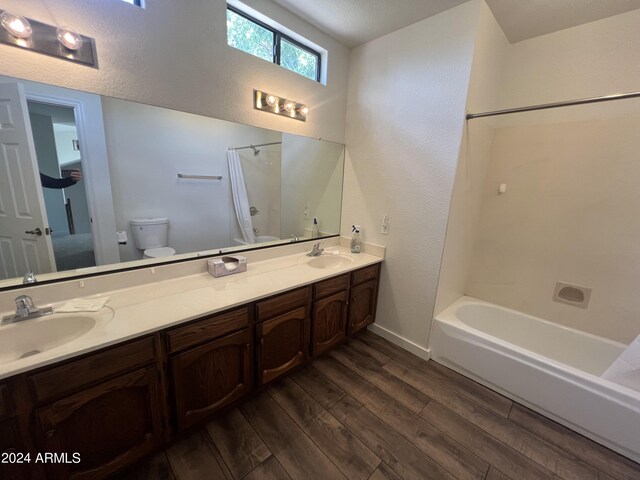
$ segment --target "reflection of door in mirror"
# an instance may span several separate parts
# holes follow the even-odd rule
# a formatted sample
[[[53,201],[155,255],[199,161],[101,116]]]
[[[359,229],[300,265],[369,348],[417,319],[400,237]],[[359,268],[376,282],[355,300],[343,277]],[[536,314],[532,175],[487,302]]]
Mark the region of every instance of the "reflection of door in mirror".
[[[7,184],[8,191],[20,195],[37,193],[42,200],[39,205],[46,220],[41,229],[45,234],[37,241],[49,245],[49,257],[41,250],[21,266],[16,266],[15,276],[22,277],[25,268],[40,273],[76,269],[119,262],[120,258],[116,238],[115,223],[103,119],[101,97],[95,95],[43,84],[0,76],[0,84],[16,84],[25,92],[25,128],[32,142],[35,180],[32,187],[17,180]],[[63,178],[75,170],[81,171],[82,179],[74,184]],[[53,188],[43,188],[39,174],[46,175],[44,186]],[[0,234],[4,235],[7,225],[1,225]],[[22,169],[26,164],[24,156],[19,164]]]
[[[55,271],[51,241],[47,233],[48,225],[43,196],[39,183],[39,177],[33,138],[31,133],[25,93],[23,86],[16,83],[0,84],[0,259],[0,278],[5,279],[20,276],[31,270],[37,273],[44,273]]]
[[[83,169],[81,156],[79,148],[77,127],[73,108],[57,105],[27,101],[37,159],[40,174],[48,177],[42,184],[44,201],[50,229],[56,266],[58,271],[91,267],[96,265],[93,240],[85,184],[80,177]]]

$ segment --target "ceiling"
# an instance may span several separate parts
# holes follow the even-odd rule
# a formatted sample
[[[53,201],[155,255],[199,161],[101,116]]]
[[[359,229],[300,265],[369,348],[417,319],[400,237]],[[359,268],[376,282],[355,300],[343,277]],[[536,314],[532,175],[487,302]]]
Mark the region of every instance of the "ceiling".
[[[464,3],[467,0],[273,0],[277,3],[338,40],[349,47],[354,47]],[[494,15],[511,43],[515,42],[604,18],[640,8],[640,0],[486,0]]]
[[[640,0],[486,0],[489,6],[508,39],[512,43],[594,21],[640,8]]]

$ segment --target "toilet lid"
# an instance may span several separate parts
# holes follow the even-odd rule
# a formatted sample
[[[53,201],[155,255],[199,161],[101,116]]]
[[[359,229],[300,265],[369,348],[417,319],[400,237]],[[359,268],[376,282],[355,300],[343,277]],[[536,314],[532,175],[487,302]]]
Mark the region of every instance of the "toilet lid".
[[[144,250],[144,255],[149,258],[156,258],[160,257],[171,256],[175,254],[175,249],[168,247],[160,247],[158,248],[152,248]]]

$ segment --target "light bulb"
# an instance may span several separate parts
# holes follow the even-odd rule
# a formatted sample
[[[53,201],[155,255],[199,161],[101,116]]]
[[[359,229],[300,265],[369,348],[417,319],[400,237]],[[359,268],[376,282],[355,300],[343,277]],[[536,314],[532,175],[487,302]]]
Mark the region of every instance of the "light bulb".
[[[307,106],[303,106],[300,110],[301,113],[306,116],[307,115],[309,110]]]
[[[80,50],[83,44],[83,40],[81,35],[75,31],[67,27],[59,27],[57,30],[57,38],[60,43],[65,47],[70,50],[75,51]]]
[[[292,112],[294,110],[295,104],[294,102],[290,101],[286,101],[284,105],[284,109],[288,112]]]
[[[279,102],[279,101],[278,97],[272,94],[270,94],[266,96],[266,101],[269,106],[273,106],[278,104]]]
[[[26,39],[30,37],[32,33],[32,29],[28,21],[23,17],[17,16],[4,11],[0,16],[0,22],[5,29],[12,35],[19,38]]]

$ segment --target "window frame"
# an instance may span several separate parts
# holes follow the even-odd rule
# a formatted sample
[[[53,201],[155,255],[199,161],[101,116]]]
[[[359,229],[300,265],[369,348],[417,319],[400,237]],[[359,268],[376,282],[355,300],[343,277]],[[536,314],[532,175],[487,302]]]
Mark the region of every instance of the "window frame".
[[[273,50],[272,63],[282,67],[305,78],[321,83],[322,56],[321,53],[305,45],[273,27],[253,17],[234,6],[227,4],[227,9],[253,23],[269,31],[273,34]],[[313,79],[281,65],[281,43],[282,39],[317,58],[316,77]],[[227,34],[227,46],[228,44],[228,32]]]

